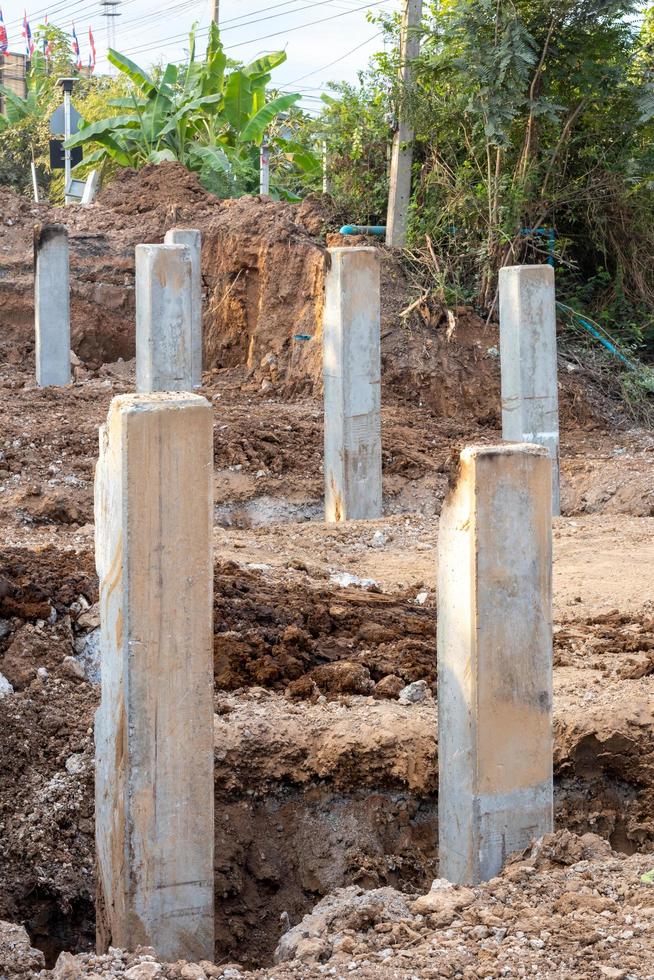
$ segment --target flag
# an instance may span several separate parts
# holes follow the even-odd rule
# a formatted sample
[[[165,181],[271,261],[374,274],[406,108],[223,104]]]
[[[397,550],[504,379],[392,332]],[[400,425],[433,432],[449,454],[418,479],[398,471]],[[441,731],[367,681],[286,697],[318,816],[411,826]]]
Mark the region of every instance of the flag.
[[[89,28],[89,42],[90,46],[89,63],[89,68],[91,73],[94,71],[96,63],[96,51],[92,29],[91,25]]]
[[[6,28],[3,20],[2,11],[0,7],[0,53],[5,54],[8,49],[8,38]]]
[[[74,22],[72,25],[72,50],[75,57],[76,63],[76,67],[80,70],[82,66],[79,42],[77,37]]]
[[[52,51],[52,42],[48,39],[45,33],[42,41],[43,47],[43,52],[46,59],[50,58]],[[44,27],[47,28],[48,24],[48,16],[46,13],[44,23]]]
[[[34,45],[32,41],[32,35],[30,27],[25,10],[24,14],[22,30],[22,34],[25,40],[26,52],[27,57],[31,57],[34,52]]]

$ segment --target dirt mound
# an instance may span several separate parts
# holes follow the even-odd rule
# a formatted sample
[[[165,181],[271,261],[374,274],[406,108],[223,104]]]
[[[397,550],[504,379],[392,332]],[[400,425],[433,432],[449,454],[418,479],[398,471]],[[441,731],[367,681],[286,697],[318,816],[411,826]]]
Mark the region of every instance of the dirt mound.
[[[275,959],[292,967],[304,963],[305,976],[318,976],[331,968],[341,975],[369,966],[368,976],[483,977],[510,975],[549,977],[623,977],[648,975],[652,948],[650,928],[651,895],[639,878],[647,864],[641,859],[618,860],[604,841],[591,833],[579,839],[565,831],[547,836],[515,862],[509,862],[502,875],[474,888],[456,886],[442,879],[434,880],[430,892],[416,899],[390,888],[367,891],[355,887],[343,888],[323,899],[304,920],[281,939]],[[542,860],[543,850],[555,855],[570,851],[577,860]]]
[[[9,192],[2,192],[3,219],[0,223],[0,296],[3,328],[4,357],[9,359],[20,343],[22,359],[33,351],[33,294],[32,239],[34,223],[60,222],[69,228],[71,255],[71,313],[73,350],[90,367],[134,356],[134,247],[141,242],[161,243],[167,230],[176,225],[199,228],[203,236],[205,367],[242,365],[259,372],[260,360],[268,354],[279,358],[283,369],[292,352],[294,333],[314,334],[320,310],[322,251],[314,239],[325,221],[318,196],[298,206],[256,197],[222,201],[204,190],[195,176],[177,164],[168,163],[119,174],[90,208],[56,208],[36,205]]]
[[[256,685],[280,691],[307,674],[320,693],[335,697],[342,693],[368,693],[388,675],[398,676],[405,685],[424,678],[435,684],[435,624],[433,611],[411,603],[415,593],[390,595],[358,588],[332,589],[312,587],[310,582],[281,584],[270,580],[263,571],[243,569],[232,563],[218,567],[216,575],[214,657],[216,686],[227,690]],[[313,686],[291,689],[294,697],[312,696]],[[349,669],[333,670],[337,662],[347,662]]]
[[[294,397],[299,393],[320,394],[322,382],[322,304],[326,261],[325,243],[334,208],[328,196],[312,195],[299,205],[255,196],[222,201],[204,190],[196,177],[179,164],[166,163],[120,172],[91,208],[61,209],[40,206],[3,191],[7,217],[0,225],[0,290],[7,359],[30,356],[33,345],[32,275],[32,233],[35,222],[58,221],[68,224],[71,245],[73,349],[86,365],[94,370],[104,363],[134,357],[134,246],[140,242],[161,242],[167,229],[175,225],[197,226],[203,235],[204,350],[206,369],[239,368],[266,393]],[[498,428],[500,421],[500,376],[497,324],[486,325],[470,307],[449,311],[432,298],[417,302],[415,288],[401,258],[382,247],[382,345],[383,379],[386,392],[414,407],[429,408],[442,419]],[[560,358],[560,397],[562,426],[600,427],[619,420],[620,408],[579,365]]]
[[[124,215],[138,215],[160,208],[188,207],[218,203],[218,199],[204,189],[196,174],[190,172],[181,163],[171,162],[164,162],[158,165],[150,164],[139,170],[125,168],[118,171],[108,186],[102,190],[96,202],[99,207],[106,208]]]

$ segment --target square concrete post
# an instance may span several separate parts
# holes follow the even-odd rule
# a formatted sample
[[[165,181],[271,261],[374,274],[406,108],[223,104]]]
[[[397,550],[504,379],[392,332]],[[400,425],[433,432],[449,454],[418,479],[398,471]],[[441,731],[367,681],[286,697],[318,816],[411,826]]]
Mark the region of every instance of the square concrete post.
[[[555,281],[553,267],[545,264],[507,267],[500,270],[499,280],[502,411],[502,437],[508,441],[535,443],[546,447],[552,460],[552,508],[554,516],[560,514],[559,473],[559,423],[558,400]]]
[[[136,245],[136,390],[143,393],[158,391],[192,391],[193,385],[192,352],[193,347],[192,334],[193,313],[192,292],[192,260],[190,250],[186,245]]]
[[[325,301],[323,325],[325,518],[328,522],[379,518],[382,512],[380,313],[380,265],[379,250],[368,247],[329,249],[330,265],[325,278]]]
[[[440,875],[455,883],[476,883],[497,876],[507,855],[553,829],[552,784],[551,463],[544,447],[525,445],[469,446],[462,451],[456,486],[450,490],[440,518],[438,556],[438,693],[439,847]]]
[[[70,350],[70,302],[68,233],[65,226],[58,224],[36,226],[34,233],[35,317],[35,344],[36,378],[38,386],[65,385],[71,381]]]
[[[209,402],[194,394],[157,393],[114,397],[100,436],[100,453],[95,482],[96,562],[100,583],[102,692],[95,722],[96,768],[97,942],[100,953],[111,945],[131,950],[137,945],[153,946],[163,960],[214,960],[214,837],[212,607],[212,422]]]
[[[184,228],[173,228],[165,233],[164,244],[186,245],[191,251],[192,302],[191,352],[193,387],[198,389],[202,384],[203,350],[203,322],[202,299],[201,254],[201,233],[198,229]]]

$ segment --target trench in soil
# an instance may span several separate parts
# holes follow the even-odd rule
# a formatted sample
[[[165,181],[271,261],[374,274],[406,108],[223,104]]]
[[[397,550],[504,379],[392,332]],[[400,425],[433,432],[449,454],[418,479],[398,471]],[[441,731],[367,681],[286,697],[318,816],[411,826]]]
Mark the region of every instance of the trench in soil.
[[[387,885],[411,892],[426,892],[438,873],[437,825],[437,797],[373,790],[341,795],[319,786],[306,790],[281,789],[265,798],[216,798],[216,962],[236,961],[253,969],[271,964],[274,950],[288,920],[294,926],[328,891],[354,883],[367,889]],[[645,834],[637,844],[627,836],[625,814],[636,799],[633,789],[617,780],[558,780],[555,789],[556,824],[577,833],[594,832],[606,837],[616,851],[627,853],[654,848],[654,834]],[[42,950],[51,969],[61,951],[83,952],[94,948],[95,910],[90,899],[74,899],[68,912],[62,912],[57,896],[35,890],[20,902],[32,945]]]
[[[435,690],[435,609],[414,604],[415,589],[391,592],[334,587],[299,572],[266,573],[227,561],[216,567],[214,652],[217,724],[231,740],[225,749],[219,730],[216,743],[216,959],[255,967],[270,964],[279,937],[332,889],[353,884],[426,891],[437,874],[436,719],[433,699],[407,708],[361,695],[393,674],[404,684],[424,678]],[[92,604],[98,599],[91,549],[63,551],[53,547],[37,550],[12,548],[1,553],[0,617],[12,624],[13,633],[0,641],[0,670],[27,670],[15,696],[4,701],[6,715],[0,734],[0,819],[13,827],[9,859],[0,870],[0,917],[25,924],[33,942],[52,965],[60,951],[82,952],[94,947],[92,722],[98,687],[66,677],[63,661],[89,626],[70,612],[80,593]],[[645,615],[612,613],[566,623],[555,635],[555,675],[564,686],[556,698],[555,800],[557,825],[578,833],[599,832],[620,852],[654,851],[651,718],[629,715],[647,692],[641,661],[654,649],[653,621]],[[611,698],[606,702],[578,702],[577,692]],[[79,777],[68,766],[72,757],[87,760]],[[47,666],[51,679],[40,685],[36,666]],[[602,717],[614,707],[617,714],[603,726]],[[45,622],[52,607],[58,613],[55,623]],[[20,641],[19,659],[8,646]]]

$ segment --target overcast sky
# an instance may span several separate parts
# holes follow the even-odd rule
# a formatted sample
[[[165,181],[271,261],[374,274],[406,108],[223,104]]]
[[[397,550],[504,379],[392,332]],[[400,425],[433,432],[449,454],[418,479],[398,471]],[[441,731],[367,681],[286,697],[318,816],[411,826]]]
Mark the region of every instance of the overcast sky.
[[[251,60],[262,52],[284,48],[289,60],[275,72],[275,80],[283,88],[298,80],[293,89],[302,90],[306,109],[316,108],[320,92],[329,80],[354,80],[358,70],[365,67],[369,56],[382,45],[377,26],[368,22],[366,12],[400,10],[400,0],[287,0],[219,0],[223,42],[233,58]],[[194,20],[199,22],[199,46],[203,45],[213,6],[210,0],[164,0],[161,4],[150,0],[121,0],[118,10],[122,13],[116,21],[116,48],[144,66],[163,60],[179,61],[184,57],[188,31]],[[46,5],[45,0],[34,0],[27,4],[27,14],[33,32],[48,12],[49,22],[68,30],[75,21],[83,62],[87,62],[89,50],[88,34],[89,24],[93,27],[98,58],[98,70],[106,70],[107,28],[99,0],[54,0]],[[24,51],[24,42],[21,33],[24,0],[0,0],[12,51]]]

